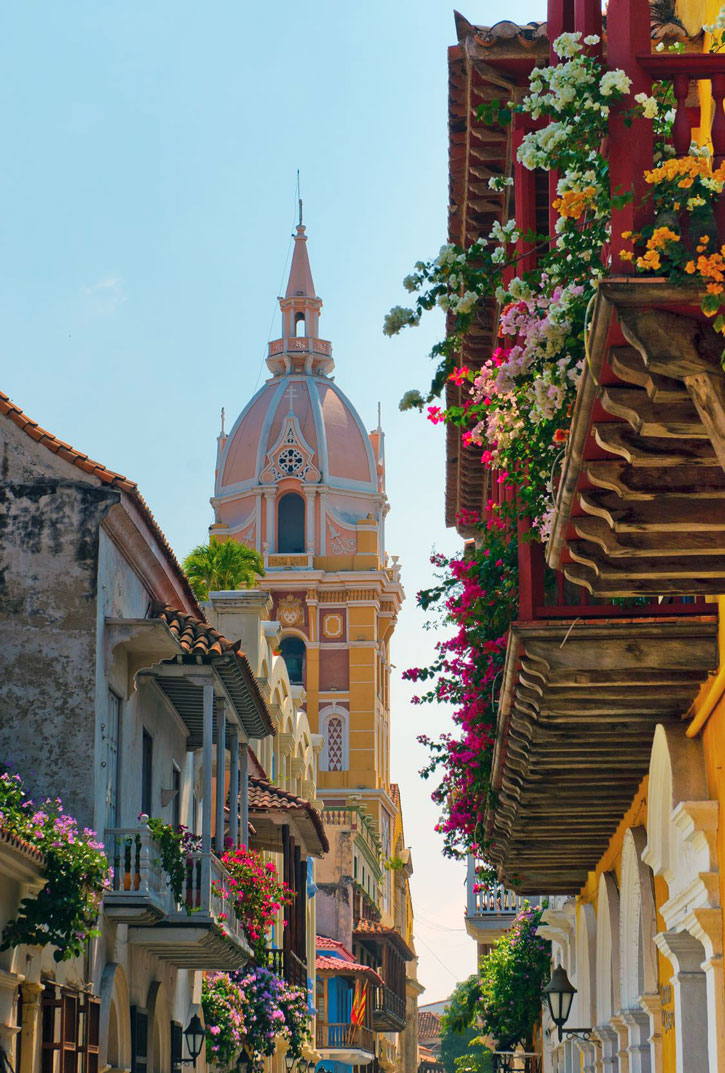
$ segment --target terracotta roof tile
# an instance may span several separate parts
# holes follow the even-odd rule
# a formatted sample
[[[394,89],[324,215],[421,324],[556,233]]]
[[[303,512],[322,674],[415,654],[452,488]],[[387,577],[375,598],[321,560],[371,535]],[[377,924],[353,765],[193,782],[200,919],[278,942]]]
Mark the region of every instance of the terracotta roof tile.
[[[131,499],[140,512],[158,542],[192,607],[201,614],[201,610],[177,559],[165,536],[141,494],[136,483],[93,460],[41,427],[34,421],[4,393],[0,391],[0,416],[7,416],[16,426],[45,447],[82,471],[91,474],[105,484],[125,492]]]
[[[333,956],[317,955],[315,963],[317,972],[330,972],[344,974],[352,974],[366,976],[379,985],[383,985],[383,981],[379,974],[372,968],[354,961],[349,961]]]
[[[412,960],[416,955],[400,933],[394,928],[385,926],[378,922],[365,919],[361,919],[356,922],[353,934],[356,938],[362,939],[378,937],[388,939],[395,945],[406,960]]]
[[[270,783],[268,779],[260,778],[250,774],[248,779],[249,789],[249,812],[281,810],[291,812],[304,812],[308,814],[314,826],[324,853],[329,852],[329,842],[326,835],[323,822],[319,812],[314,808],[310,802]]]
[[[244,677],[247,688],[252,694],[263,722],[269,734],[275,734],[275,728],[255,675],[247,658],[240,646],[241,642],[231,642],[206,622],[187,613],[155,601],[150,605],[149,618],[158,618],[165,622],[173,636],[177,639],[184,654],[197,657],[210,657],[225,658],[238,661],[235,665]]]
[[[328,937],[317,935],[316,938],[316,950],[338,950],[344,953],[350,961],[354,961],[354,956],[349,952],[346,949],[340,941],[332,939]]]
[[[419,1039],[434,1039],[440,1037],[441,1033],[441,1025],[442,1015],[429,1011],[418,1011],[418,1033]]]

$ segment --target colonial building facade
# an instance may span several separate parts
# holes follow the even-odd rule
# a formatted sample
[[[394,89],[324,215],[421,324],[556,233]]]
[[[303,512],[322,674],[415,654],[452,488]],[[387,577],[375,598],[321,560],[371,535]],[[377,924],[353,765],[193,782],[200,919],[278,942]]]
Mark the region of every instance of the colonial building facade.
[[[260,586],[271,595],[273,618],[281,624],[280,650],[286,661],[290,679],[304,701],[312,735],[320,744],[319,793],[331,849],[316,871],[318,927],[324,964],[317,990],[317,1049],[324,1059],[346,1065],[376,1062],[385,1068],[414,1069],[417,989],[408,878],[413,868],[403,839],[400,798],[390,776],[390,642],[403,596],[396,557],[389,561],[385,546],[386,512],[384,437],[380,424],[370,433],[331,375],[334,368],[331,343],[320,337],[321,300],[316,294],[308,256],[305,226],[296,228],[290,278],[281,304],[282,336],[270,343],[267,363],[271,376],[219,440],[211,535],[241,541],[263,554],[266,572]],[[276,753],[263,745],[262,762],[287,785],[305,777],[304,765],[283,733]],[[352,1013],[357,985],[370,998]],[[347,978],[350,986],[326,983],[331,974]]]

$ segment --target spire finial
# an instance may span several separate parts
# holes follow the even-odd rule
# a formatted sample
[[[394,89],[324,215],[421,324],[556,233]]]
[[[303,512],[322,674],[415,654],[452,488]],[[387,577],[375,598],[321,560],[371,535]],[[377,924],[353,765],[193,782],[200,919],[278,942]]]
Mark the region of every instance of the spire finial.
[[[297,168],[297,191],[299,214],[299,221],[298,226],[301,227],[303,226],[303,204],[301,196],[300,183],[300,172]]]
[[[225,409],[223,406],[221,409],[221,422],[220,437],[223,437],[225,434]]]

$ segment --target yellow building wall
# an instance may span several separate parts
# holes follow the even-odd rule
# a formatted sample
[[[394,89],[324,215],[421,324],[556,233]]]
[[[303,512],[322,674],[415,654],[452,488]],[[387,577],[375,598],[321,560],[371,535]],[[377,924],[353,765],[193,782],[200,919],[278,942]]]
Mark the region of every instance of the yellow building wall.
[[[605,872],[615,872],[617,887],[621,889],[622,849],[626,831],[631,827],[646,826],[647,810],[648,776],[641,783],[629,808],[622,819],[606,850],[594,871],[589,873],[587,882],[581,891],[578,901],[592,903],[596,914],[598,910],[597,900],[600,876]],[[660,996],[663,1002],[662,1058],[664,1073],[680,1073],[676,1068],[676,1057],[674,1015],[674,1004],[670,982],[673,972],[672,963],[658,949],[657,954]],[[661,908],[669,896],[666,881],[658,876],[654,878],[654,892],[658,931],[666,929],[661,913]]]
[[[710,696],[710,691],[703,688],[693,708],[694,719],[705,704],[715,703],[702,731],[702,736],[708,784],[708,790],[710,798],[718,801],[720,820],[716,837],[717,859],[719,863],[719,878],[720,906],[725,905],[725,713],[725,694],[715,697]],[[725,597],[721,596],[717,598],[719,618],[718,632],[719,667],[725,667]],[[711,681],[710,686],[717,689],[717,682]],[[723,939],[725,944],[725,925]]]

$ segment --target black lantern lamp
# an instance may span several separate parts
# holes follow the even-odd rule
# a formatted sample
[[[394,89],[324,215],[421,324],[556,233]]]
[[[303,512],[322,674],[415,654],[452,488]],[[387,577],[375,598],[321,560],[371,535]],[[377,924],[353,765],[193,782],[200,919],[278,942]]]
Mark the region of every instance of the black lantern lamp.
[[[195,1012],[183,1034],[189,1055],[189,1059],[181,1059],[176,1065],[190,1065],[195,1066],[203,1048],[206,1035],[206,1031],[198,1015]]]
[[[562,1030],[570,1014],[574,996],[577,992],[576,988],[572,985],[563,966],[559,965],[553,971],[550,982],[543,989],[552,1019],[557,1028],[559,1043],[563,1040],[564,1034]],[[566,1038],[570,1040],[576,1038],[588,1041],[592,1040],[590,1028],[572,1028],[565,1031]]]
[[[237,1073],[249,1073],[251,1064],[249,1058],[245,1049],[242,1049],[238,1055],[236,1065]]]
[[[284,1061],[287,1073],[291,1073],[294,1067],[296,1062],[296,1058],[288,1051],[285,1055]]]

